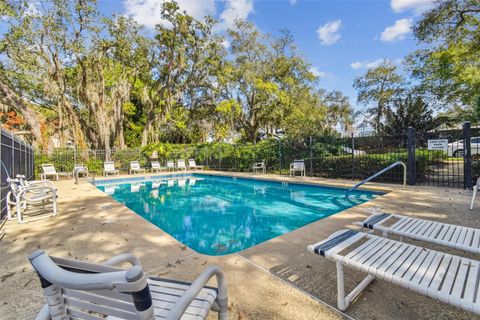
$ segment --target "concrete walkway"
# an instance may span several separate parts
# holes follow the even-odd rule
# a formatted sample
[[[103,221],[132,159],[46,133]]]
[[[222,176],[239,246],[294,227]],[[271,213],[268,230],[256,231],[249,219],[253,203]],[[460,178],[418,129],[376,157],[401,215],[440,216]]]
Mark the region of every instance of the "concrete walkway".
[[[59,216],[18,225],[15,221],[8,222],[3,228],[7,233],[0,242],[0,319],[21,319],[31,317],[39,310],[44,301],[39,283],[27,259],[28,255],[38,248],[46,250],[48,254],[90,261],[99,262],[119,253],[131,252],[140,258],[148,274],[168,278],[191,281],[209,264],[216,263],[223,267],[228,281],[230,318],[235,319],[378,319],[474,319],[473,315],[382,281],[375,281],[344,314],[336,310],[336,276],[334,263],[311,254],[306,249],[307,245],[317,241],[342,228],[359,228],[352,223],[366,218],[365,208],[378,207],[389,211],[467,226],[479,227],[479,210],[469,211],[467,207],[472,192],[455,189],[425,188],[418,187],[401,190],[400,186],[381,184],[369,184],[367,188],[391,192],[374,200],[313,223],[238,253],[217,257],[208,256],[196,253],[87,182],[76,185],[71,181],[58,181],[57,185],[59,193]],[[306,178],[302,182],[352,186],[352,181],[346,181]],[[347,288],[351,288],[362,279],[362,275],[347,270]],[[275,176],[259,176],[256,178],[291,180]],[[210,318],[214,319],[216,314],[212,313]],[[464,252],[453,252],[460,255]]]

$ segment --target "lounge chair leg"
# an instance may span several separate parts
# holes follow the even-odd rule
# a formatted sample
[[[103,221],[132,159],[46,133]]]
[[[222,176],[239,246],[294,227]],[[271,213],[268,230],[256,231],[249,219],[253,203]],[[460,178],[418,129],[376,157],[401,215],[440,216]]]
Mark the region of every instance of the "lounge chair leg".
[[[17,221],[19,224],[23,222],[22,221],[21,209],[23,205],[24,204],[19,203],[19,201],[17,201],[16,206]]]
[[[474,204],[477,191],[478,190],[478,186],[476,184],[474,187],[473,194],[470,207],[470,210],[474,210],[473,209]]]
[[[344,271],[343,266],[340,261],[336,261],[337,275],[337,302],[338,308],[342,311],[346,310],[347,306],[348,307],[347,303],[345,299],[344,276]]]
[[[338,294],[337,301],[338,308],[342,311],[346,310],[351,302],[376,278],[371,275],[367,275],[367,277],[345,297],[344,278],[344,272],[342,263],[340,261],[336,261],[337,273],[337,290]]]

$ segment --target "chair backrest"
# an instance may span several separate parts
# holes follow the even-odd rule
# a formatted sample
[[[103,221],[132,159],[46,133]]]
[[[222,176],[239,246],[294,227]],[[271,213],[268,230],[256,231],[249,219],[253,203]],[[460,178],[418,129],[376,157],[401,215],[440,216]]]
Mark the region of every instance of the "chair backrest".
[[[185,187],[186,185],[186,181],[188,180],[184,178],[182,179],[178,179],[178,186],[181,187]]]
[[[196,167],[196,161],[193,159],[188,159],[189,167]]]
[[[44,174],[57,174],[57,173],[54,166],[52,165],[54,164],[42,164],[42,169]]]
[[[10,189],[14,197],[16,197],[20,189],[21,185],[20,180],[18,179],[7,178],[7,181],[9,184]]]
[[[151,168],[160,168],[160,163],[157,161],[152,161],[151,164]]]
[[[78,168],[85,168],[83,164],[81,163],[77,163],[79,164],[74,164],[74,169],[73,167],[74,170]]]
[[[167,163],[167,167],[170,168],[174,168],[175,166],[174,161],[170,160],[168,160]]]
[[[177,166],[178,168],[182,168],[186,167],[185,162],[186,161],[182,159],[178,159],[177,162]]]
[[[97,264],[67,259],[51,257],[41,250],[36,250],[29,258],[40,279],[49,308],[50,316],[56,319],[64,318],[87,319],[103,319],[109,316],[127,319],[153,319],[153,304],[147,280],[139,263],[131,262],[135,265],[127,270],[111,266],[115,261],[115,257],[104,264]]]
[[[107,171],[115,171],[115,163],[112,161],[105,161],[104,164],[104,170]]]
[[[304,160],[294,160],[293,163],[293,168],[295,169],[302,170],[306,167],[305,166]]]
[[[130,168],[134,170],[140,169],[140,166],[139,161],[130,161]]]

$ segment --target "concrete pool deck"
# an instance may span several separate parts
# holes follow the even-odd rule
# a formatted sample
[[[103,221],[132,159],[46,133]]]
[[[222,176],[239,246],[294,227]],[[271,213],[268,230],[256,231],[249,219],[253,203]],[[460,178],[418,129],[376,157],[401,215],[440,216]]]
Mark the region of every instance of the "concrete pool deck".
[[[309,253],[306,249],[306,245],[319,241],[339,229],[348,228],[358,229],[354,222],[363,220],[367,215],[365,209],[375,207],[398,213],[467,226],[479,227],[479,209],[468,210],[471,191],[451,189],[420,187],[409,187],[405,191],[398,185],[368,184],[366,189],[390,192],[373,200],[308,225],[238,253],[217,257],[202,255],[190,249],[90,184],[84,181],[76,186],[71,179],[55,182],[59,195],[59,216],[18,225],[15,220],[7,222],[1,229],[7,231],[0,244],[0,319],[23,319],[33,317],[45,301],[39,282],[27,259],[29,254],[40,247],[51,255],[101,262],[114,255],[130,251],[139,258],[148,274],[168,278],[191,281],[209,264],[217,263],[224,269],[228,283],[230,319],[449,319],[454,318],[473,319],[478,317],[445,304],[382,281],[374,281],[345,313],[336,310],[336,275],[334,263]],[[256,175],[255,178],[349,187],[353,185],[352,181],[321,179],[316,178],[292,179],[275,175]],[[348,290],[362,279],[363,275],[346,269],[346,285]],[[251,177],[253,175],[212,172],[211,173]],[[212,312],[209,318],[216,319],[216,313]],[[452,252],[461,255],[467,255],[462,252]],[[420,243],[426,247],[439,248]]]

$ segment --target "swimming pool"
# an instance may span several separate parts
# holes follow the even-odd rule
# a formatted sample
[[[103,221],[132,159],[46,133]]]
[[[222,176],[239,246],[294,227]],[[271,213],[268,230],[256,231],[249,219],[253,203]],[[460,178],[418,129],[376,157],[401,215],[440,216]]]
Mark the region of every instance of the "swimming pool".
[[[97,187],[181,242],[199,253],[210,255],[223,255],[240,251],[334,214],[354,206],[368,201],[382,193],[366,191],[353,191],[347,200],[344,195],[345,189],[328,187],[276,182],[197,174],[184,175],[164,177],[150,177],[150,179],[136,178],[125,180],[97,182]]]

